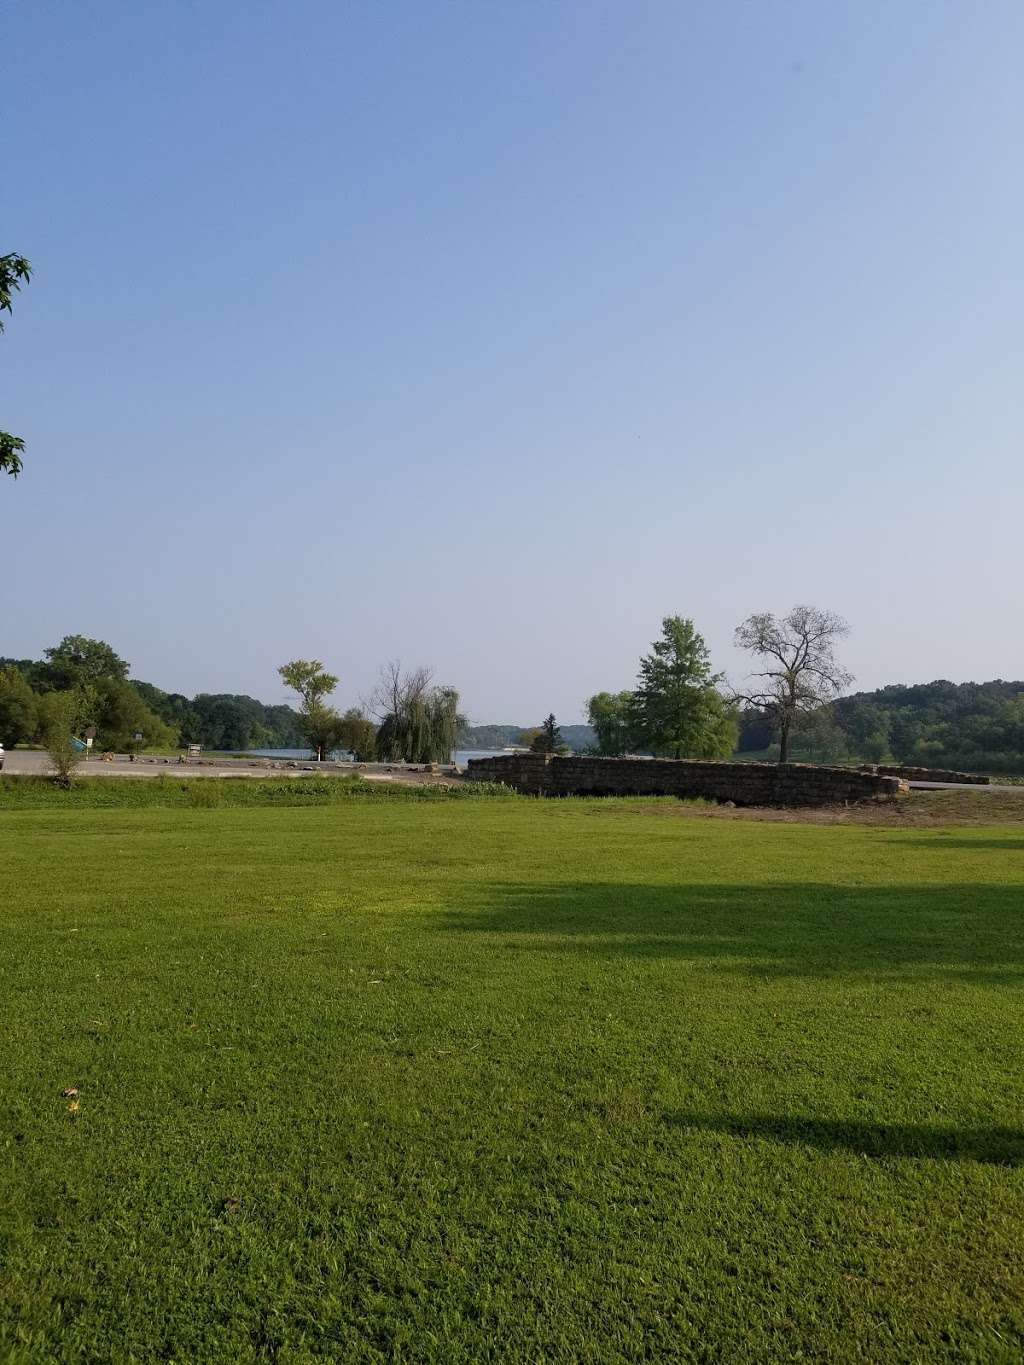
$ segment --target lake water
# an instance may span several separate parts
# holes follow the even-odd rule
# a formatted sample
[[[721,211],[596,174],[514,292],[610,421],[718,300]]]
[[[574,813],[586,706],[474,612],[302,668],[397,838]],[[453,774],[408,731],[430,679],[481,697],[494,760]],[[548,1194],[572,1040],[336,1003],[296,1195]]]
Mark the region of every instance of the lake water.
[[[308,761],[313,759],[312,751],[295,748],[281,748],[279,749],[254,749],[245,751],[258,756],[264,756],[270,758],[300,760]],[[506,751],[478,750],[462,750],[455,753],[455,761],[460,767],[465,765],[469,758],[478,758],[502,756]],[[348,761],[352,755],[345,753],[340,753],[336,756],[343,761]]]

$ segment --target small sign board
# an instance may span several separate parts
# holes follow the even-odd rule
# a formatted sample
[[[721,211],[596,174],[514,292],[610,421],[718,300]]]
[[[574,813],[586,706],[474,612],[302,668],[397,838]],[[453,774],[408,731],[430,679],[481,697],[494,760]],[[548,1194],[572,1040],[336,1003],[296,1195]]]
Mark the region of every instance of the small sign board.
[[[142,732],[136,731],[133,735],[133,742],[141,742],[144,737]]]

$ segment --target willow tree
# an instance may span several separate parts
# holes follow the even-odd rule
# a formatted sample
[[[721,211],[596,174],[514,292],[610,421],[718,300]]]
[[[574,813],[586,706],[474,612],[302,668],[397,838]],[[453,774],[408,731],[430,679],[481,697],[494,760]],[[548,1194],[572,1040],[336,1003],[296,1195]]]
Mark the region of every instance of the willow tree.
[[[596,752],[603,756],[622,756],[635,748],[635,740],[630,727],[633,704],[633,694],[627,690],[614,694],[604,691],[591,696],[587,702],[587,717],[596,737]]]
[[[458,711],[459,695],[456,689],[433,684],[431,670],[421,667],[405,672],[399,663],[391,662],[384,667],[369,704],[379,720],[376,742],[377,757],[383,761],[421,763],[450,761],[466,720]]]

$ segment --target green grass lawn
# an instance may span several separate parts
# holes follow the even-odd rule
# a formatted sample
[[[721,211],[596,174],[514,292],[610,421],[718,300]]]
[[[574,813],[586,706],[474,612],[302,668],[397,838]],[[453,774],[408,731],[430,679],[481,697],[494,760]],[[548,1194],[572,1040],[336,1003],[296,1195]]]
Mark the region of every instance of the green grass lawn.
[[[932,831],[698,819],[665,802],[343,800],[324,806],[0,809],[0,1361],[384,1361],[1019,1362],[1024,1354],[1024,923],[1024,843],[1019,826]]]

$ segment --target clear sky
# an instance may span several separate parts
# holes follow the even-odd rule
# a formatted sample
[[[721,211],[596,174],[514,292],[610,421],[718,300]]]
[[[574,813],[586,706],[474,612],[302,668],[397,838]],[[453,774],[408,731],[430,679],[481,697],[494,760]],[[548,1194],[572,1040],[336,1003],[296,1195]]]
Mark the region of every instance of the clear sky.
[[[731,630],[746,614],[807,601],[844,613],[854,629],[843,656],[859,683],[1024,676],[1021,624],[1024,367],[1024,6],[1019,1],[671,0],[384,0],[9,1],[4,6],[2,251],[22,251],[36,268],[0,340],[0,424],[28,441],[25,475],[0,481],[0,655],[32,656],[71,631],[108,639],[142,677],[173,691],[244,691],[270,702],[285,698],[275,667],[292,656],[319,657],[343,678],[340,703],[364,693],[385,658],[432,665],[477,721],[577,720],[591,691],[626,687],[665,613],[693,616],[719,668],[744,675]]]

